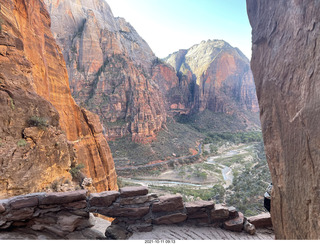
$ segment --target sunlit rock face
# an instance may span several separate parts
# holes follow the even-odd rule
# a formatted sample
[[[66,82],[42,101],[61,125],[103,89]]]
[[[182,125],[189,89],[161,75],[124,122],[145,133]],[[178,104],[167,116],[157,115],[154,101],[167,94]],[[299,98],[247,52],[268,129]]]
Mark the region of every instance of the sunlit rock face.
[[[320,74],[320,36],[320,2],[311,0],[301,1],[291,1],[247,0],[247,9],[252,29],[252,38],[253,52],[251,65],[256,85],[267,160],[272,175],[273,187],[271,213],[273,224],[277,239],[320,239],[320,156],[319,152],[320,136],[319,122]]]
[[[184,87],[184,90],[189,91],[190,96],[184,96],[187,100],[180,100],[182,104],[196,112],[201,112],[208,109],[214,112],[220,112],[228,114],[239,113],[239,116],[246,117],[238,112],[243,111],[258,112],[258,106],[253,78],[249,65],[249,61],[240,50],[231,46],[227,42],[220,40],[209,40],[193,46],[187,50],[180,50],[168,56],[165,60],[167,63],[174,67],[180,80],[180,86]],[[182,105],[176,104],[173,107],[177,107]]]
[[[110,150],[102,131],[99,119],[89,112],[78,107],[72,97],[70,91],[67,72],[62,54],[52,35],[50,28],[50,17],[42,0],[27,1],[23,0],[0,0],[1,7],[0,14],[2,22],[2,29],[0,35],[0,102],[1,106],[0,123],[0,158],[1,168],[0,175],[1,195],[14,195],[42,190],[56,179],[70,178],[69,169],[76,164],[81,164],[85,166],[84,173],[93,180],[93,186],[99,191],[117,188],[114,164]],[[45,128],[38,128],[29,122],[31,117],[43,118],[46,123]]]
[[[99,0],[45,0],[48,9],[52,17],[52,30],[59,45],[61,46],[68,70],[71,90],[74,97],[77,102],[98,114],[106,126],[106,132],[109,139],[113,139],[128,135],[132,135],[132,140],[144,143],[154,140],[158,132],[166,121],[166,112],[162,96],[158,86],[151,78],[151,69],[156,58],[149,46],[138,34],[133,27],[122,18],[115,18],[106,2]]]

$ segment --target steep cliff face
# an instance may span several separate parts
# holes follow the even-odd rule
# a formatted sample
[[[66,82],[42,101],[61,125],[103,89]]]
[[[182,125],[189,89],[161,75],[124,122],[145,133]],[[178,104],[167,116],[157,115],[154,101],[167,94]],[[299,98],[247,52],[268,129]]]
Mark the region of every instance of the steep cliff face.
[[[193,83],[188,78],[182,77],[179,79],[174,68],[170,65],[165,63],[158,60],[152,67],[152,78],[158,85],[160,90],[165,98],[165,103],[166,109],[169,114],[177,114],[175,113],[184,114],[189,114],[191,110],[192,106],[192,87]]]
[[[220,40],[208,40],[194,46],[187,50],[181,50],[168,56],[165,61],[174,67],[180,80],[180,84],[184,89],[190,93],[184,105],[191,108],[194,112],[201,112],[208,109],[214,112],[219,112],[229,114],[237,113],[241,117],[247,117],[237,111],[241,110],[243,111],[258,112],[258,107],[253,78],[249,65],[249,60],[243,55],[239,49],[231,47],[228,43]]]
[[[138,34],[131,25],[122,18],[115,18],[106,2],[99,0],[45,0],[50,13],[53,19],[52,30],[58,43],[62,48],[68,69],[72,94],[77,102],[86,106],[92,111],[98,113],[106,126],[108,137],[112,139],[131,134],[133,140],[139,142],[147,142],[154,139],[166,120],[166,112],[162,98],[157,85],[150,77],[150,73],[155,57],[149,46]]]
[[[41,190],[47,184],[58,178],[67,177],[70,166],[77,164],[84,164],[87,177],[93,178],[93,184],[98,191],[112,189],[116,189],[116,177],[113,160],[107,143],[99,126],[99,120],[87,111],[80,109],[73,100],[69,88],[67,72],[61,52],[54,39],[50,30],[50,17],[42,0],[29,1],[21,0],[0,0],[0,14],[2,22],[0,37],[0,73],[1,101],[2,109],[0,126],[1,150],[1,169],[0,180],[2,193],[12,195]],[[36,128],[32,122],[32,117],[45,122],[45,128]],[[12,154],[7,150],[12,150]]]
[[[252,36],[253,52],[251,64],[257,89],[266,154],[273,181],[273,186],[271,213],[277,239],[320,239],[320,163],[319,144],[320,132],[318,123],[320,119],[319,107],[320,87],[320,44],[320,2],[311,0],[301,1],[291,1],[247,0],[247,9],[252,29]]]

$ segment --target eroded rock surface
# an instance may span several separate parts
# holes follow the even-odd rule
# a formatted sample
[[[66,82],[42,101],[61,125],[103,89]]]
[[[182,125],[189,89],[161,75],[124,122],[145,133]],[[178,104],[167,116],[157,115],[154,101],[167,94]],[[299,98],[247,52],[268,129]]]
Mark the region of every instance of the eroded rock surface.
[[[273,187],[271,206],[271,217],[277,239],[320,239],[320,165],[319,143],[320,133],[319,125],[320,117],[319,109],[320,87],[320,36],[320,2],[312,0],[299,1],[253,0],[247,0],[247,9],[252,29],[252,36],[253,52],[251,62],[260,108],[260,114],[265,145],[266,155],[272,177]]]
[[[50,28],[50,17],[42,0],[29,1],[21,0],[0,0],[0,16],[2,21],[0,37],[0,103],[1,107],[0,120],[0,160],[1,168],[0,175],[1,197],[44,190],[53,180],[67,179],[71,178],[69,173],[70,167],[80,164],[84,164],[86,175],[93,179],[93,186],[99,191],[117,188],[116,183],[116,175],[110,150],[102,131],[94,128],[99,128],[99,119],[87,111],[79,109],[71,96],[65,64],[61,52],[52,35]]]

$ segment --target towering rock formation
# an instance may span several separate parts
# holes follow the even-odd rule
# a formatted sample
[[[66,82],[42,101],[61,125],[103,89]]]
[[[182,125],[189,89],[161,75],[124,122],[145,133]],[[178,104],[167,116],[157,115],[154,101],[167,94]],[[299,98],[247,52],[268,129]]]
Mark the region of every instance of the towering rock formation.
[[[52,35],[50,28],[50,17],[42,0],[27,1],[23,0],[0,0],[1,31],[0,36],[0,102],[1,106],[0,121],[0,192],[4,195],[14,195],[41,190],[56,179],[68,178],[70,167],[84,163],[86,176],[93,178],[93,184],[98,191],[116,189],[116,176],[112,156],[97,116],[77,106],[72,97],[70,92],[66,67],[61,52]]]
[[[229,44],[221,40],[208,40],[194,46],[187,50],[181,50],[168,56],[165,61],[174,67],[180,79],[180,84],[183,88],[184,94],[188,91],[192,94],[188,96],[181,96],[180,99],[170,95],[172,97],[171,106],[173,108],[181,106],[190,108],[197,112],[201,112],[208,109],[214,112],[220,112],[228,114],[238,113],[241,117],[239,110],[244,111],[258,112],[258,105],[256,97],[254,83],[248,60],[239,49],[231,47]],[[167,94],[172,92],[169,88]],[[179,100],[179,104],[174,103]]]
[[[320,239],[320,156],[319,152],[320,136],[319,122],[320,118],[319,106],[320,90],[320,24],[320,2],[316,0],[292,1],[260,0],[247,0],[247,9],[252,29],[252,36],[253,52],[251,64],[257,89],[266,154],[274,185],[271,204],[272,219],[277,239]]]
[[[137,33],[133,27],[122,18],[115,18],[106,2],[99,0],[44,0],[53,19],[52,30],[58,43],[62,48],[69,74],[72,94],[77,102],[86,106],[92,111],[98,113],[106,126],[108,137],[111,139],[131,134],[134,141],[141,142],[147,142],[156,138],[156,133],[166,121],[166,112],[161,94],[156,83],[151,79],[150,74],[153,62],[156,58],[148,45]]]

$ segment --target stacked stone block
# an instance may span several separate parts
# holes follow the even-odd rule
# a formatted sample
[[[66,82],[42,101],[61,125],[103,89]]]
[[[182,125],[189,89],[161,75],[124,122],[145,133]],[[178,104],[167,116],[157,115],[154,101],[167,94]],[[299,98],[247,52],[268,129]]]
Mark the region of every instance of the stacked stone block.
[[[87,210],[86,193],[85,189],[80,191],[57,193],[38,193],[15,197],[4,200],[0,200],[0,229],[7,229],[11,227],[26,227],[38,231],[48,232],[60,237],[64,237],[73,232],[78,230],[82,230],[94,226],[93,218]]]
[[[91,213],[97,213],[115,219],[107,229],[105,234],[108,239],[126,239],[134,232],[143,232],[152,231],[154,225],[188,224],[200,226],[204,226],[221,227],[233,231],[242,231],[245,225],[245,230],[249,233],[254,234],[255,230],[250,222],[258,221],[254,218],[247,221],[245,217],[233,207],[228,207],[209,201],[197,201],[184,203],[180,195],[167,195],[159,197],[155,194],[148,194],[148,189],[142,186],[140,187],[128,187],[122,188],[118,191],[110,191],[98,193],[92,193],[87,196],[87,192],[84,190],[72,192],[56,193],[38,193],[15,197],[4,200],[0,200],[0,229],[7,229],[10,227],[25,227],[40,231],[46,231],[62,238],[76,231],[85,229],[93,226],[93,217]]]

